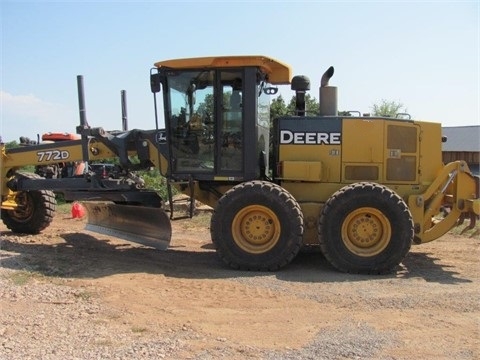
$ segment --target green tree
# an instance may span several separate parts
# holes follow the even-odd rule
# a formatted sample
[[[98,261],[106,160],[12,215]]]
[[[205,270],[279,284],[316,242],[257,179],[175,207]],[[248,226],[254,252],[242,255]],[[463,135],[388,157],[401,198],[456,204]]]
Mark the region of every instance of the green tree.
[[[275,98],[271,101],[270,108],[270,124],[272,124],[274,119],[281,116],[286,115],[288,112],[287,107],[283,98],[281,94],[279,96]]]
[[[318,115],[319,111],[319,102],[315,99],[317,98],[313,97],[308,93],[306,93],[305,98],[305,102],[306,114],[307,116],[311,116]],[[287,107],[287,111],[290,115],[295,113],[296,101],[296,97],[294,96],[293,95],[288,106]]]
[[[397,114],[402,113],[407,113],[407,110],[403,104],[399,102],[393,101],[389,101],[385,99],[381,99],[379,103],[374,103],[371,108],[373,117],[374,116],[396,117]]]
[[[17,141],[14,140],[6,143],[5,144],[5,148],[8,149],[15,148],[19,147],[19,145]]]
[[[204,115],[208,113],[211,117],[212,116],[214,112],[214,99],[213,94],[207,94],[205,97],[203,102],[199,104],[197,112]],[[225,94],[224,96],[224,102],[225,100]]]
[[[295,115],[296,99],[293,95],[288,105],[285,102],[281,94],[271,101],[270,110],[270,119],[271,121],[275,118],[286,115]],[[310,116],[318,114],[319,110],[319,102],[313,97],[308,93],[305,96],[305,104],[307,115],[311,115]]]

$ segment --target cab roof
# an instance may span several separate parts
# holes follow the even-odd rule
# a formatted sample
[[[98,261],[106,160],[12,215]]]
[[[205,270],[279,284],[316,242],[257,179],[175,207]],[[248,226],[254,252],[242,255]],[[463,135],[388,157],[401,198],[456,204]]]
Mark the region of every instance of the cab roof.
[[[174,59],[156,62],[154,66],[158,68],[164,67],[174,69],[195,69],[199,68],[203,69],[208,68],[229,68],[255,66],[260,68],[268,75],[268,79],[271,84],[290,84],[292,71],[289,65],[275,59],[261,55],[247,55],[245,56],[221,56]]]

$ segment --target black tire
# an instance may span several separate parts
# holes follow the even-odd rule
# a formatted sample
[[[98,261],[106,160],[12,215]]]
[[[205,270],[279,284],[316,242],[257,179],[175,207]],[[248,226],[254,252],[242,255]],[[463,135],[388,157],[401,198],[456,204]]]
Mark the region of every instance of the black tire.
[[[402,261],[410,249],[414,234],[414,227],[412,217],[407,205],[396,193],[387,187],[372,183],[355,183],[347,186],[334,193],[328,200],[323,208],[319,223],[319,237],[321,249],[326,259],[337,269],[344,272],[378,274],[390,272]]]
[[[251,181],[237,185],[225,193],[219,201],[211,218],[211,237],[220,258],[232,268],[245,270],[274,271],[290,263],[299,252],[303,241],[303,215],[299,205],[292,195],[278,185],[264,181]]]
[[[1,209],[1,217],[3,222],[7,228],[16,233],[37,234],[49,226],[53,219],[56,203],[53,191],[39,190],[33,191],[21,191],[16,194],[16,201],[20,206],[15,210],[11,210]],[[42,178],[37,175],[28,173],[23,173],[18,176],[30,178]]]

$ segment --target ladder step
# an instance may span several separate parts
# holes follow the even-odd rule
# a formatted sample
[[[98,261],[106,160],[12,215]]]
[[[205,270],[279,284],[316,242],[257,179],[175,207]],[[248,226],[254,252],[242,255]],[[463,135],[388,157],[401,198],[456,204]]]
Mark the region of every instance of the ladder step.
[[[195,205],[194,192],[194,182],[192,178],[191,178],[187,181],[183,180],[181,181],[167,180],[167,189],[168,197],[170,208],[170,220],[175,220],[173,216],[174,210],[173,202],[174,204],[172,189],[172,184],[188,184],[188,186],[190,190],[189,201],[190,199],[189,214],[189,218],[192,218],[193,216],[194,209]],[[184,218],[186,217],[182,217],[180,218]]]

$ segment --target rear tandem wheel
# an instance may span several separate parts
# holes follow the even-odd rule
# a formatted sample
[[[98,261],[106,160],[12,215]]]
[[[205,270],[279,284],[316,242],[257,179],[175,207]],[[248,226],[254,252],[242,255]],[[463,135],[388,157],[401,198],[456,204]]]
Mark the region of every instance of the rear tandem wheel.
[[[395,192],[388,188],[374,183],[363,182],[346,186],[332,195],[323,208],[319,223],[319,235],[322,252],[331,265],[343,272],[360,273],[383,273],[392,271],[403,259],[410,250],[414,234],[413,220],[407,205]]]
[[[289,192],[275,184],[264,181],[251,181],[237,185],[225,193],[219,201],[212,216],[211,223],[211,232],[212,240],[217,249],[217,253],[224,262],[236,269],[268,271],[277,270],[291,262],[298,253],[301,247],[303,239],[303,215],[297,202]]]

